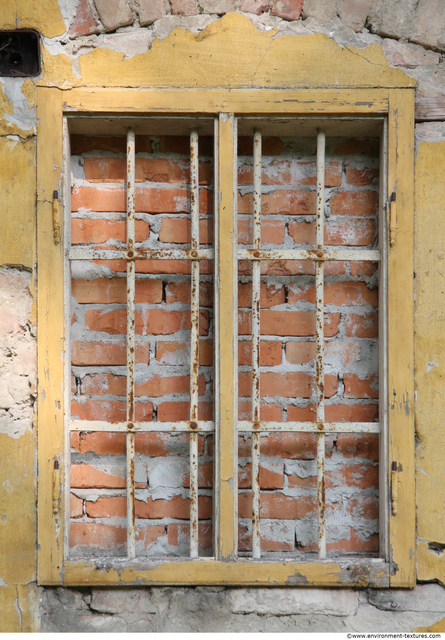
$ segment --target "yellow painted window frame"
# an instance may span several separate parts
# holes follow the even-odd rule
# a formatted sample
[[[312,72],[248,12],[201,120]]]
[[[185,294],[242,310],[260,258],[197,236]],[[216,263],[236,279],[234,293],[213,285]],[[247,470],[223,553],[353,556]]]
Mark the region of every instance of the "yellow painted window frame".
[[[415,559],[413,306],[414,90],[410,88],[285,90],[269,89],[128,89],[76,88],[64,91],[42,86],[37,92],[38,131],[37,136],[38,358],[38,583],[44,585],[221,585],[361,587],[413,587],[415,583]],[[220,343],[232,344],[236,338],[235,310],[233,304],[236,258],[233,244],[235,212],[233,188],[236,168],[233,133],[233,116],[381,116],[387,120],[387,177],[380,200],[386,212],[391,241],[387,243],[387,344],[386,355],[387,397],[379,399],[387,415],[387,432],[383,505],[388,541],[386,558],[362,559],[353,558],[300,561],[236,559],[236,494],[230,490],[236,441],[236,418],[235,411],[223,412],[220,421],[220,451],[217,482],[220,505],[216,520],[218,547],[214,559],[176,559],[160,563],[142,557],[134,560],[112,559],[69,560],[64,556],[67,546],[65,480],[70,471],[65,466],[68,441],[64,428],[66,404],[64,373],[65,343],[64,284],[64,242],[57,242],[58,207],[54,200],[54,191],[62,192],[64,181],[63,141],[64,115],[74,113],[87,115],[114,114],[150,114],[203,115],[219,117],[219,170],[220,202],[219,241],[215,249],[227,257],[221,284],[219,306]],[[220,352],[220,402],[234,409],[234,363],[232,349],[226,348]],[[391,207],[384,207],[393,192],[397,196]]]

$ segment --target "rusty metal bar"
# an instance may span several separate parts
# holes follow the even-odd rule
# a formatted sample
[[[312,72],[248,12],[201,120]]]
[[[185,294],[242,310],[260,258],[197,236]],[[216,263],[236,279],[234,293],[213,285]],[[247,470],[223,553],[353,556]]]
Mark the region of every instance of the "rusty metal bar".
[[[238,421],[238,432],[288,432],[319,433],[320,429],[316,422],[284,422],[268,421],[264,422]],[[134,422],[133,432],[184,432],[211,433],[214,429],[214,421],[200,421],[191,423],[190,421],[179,421],[174,423],[166,422]],[[381,433],[380,424],[376,422],[325,422],[322,429],[326,433]],[[72,419],[70,423],[69,431],[84,432],[92,432],[96,431],[107,432],[125,432],[127,428],[127,422],[104,422]]]
[[[260,420],[260,305],[261,263],[257,259],[252,266],[252,420],[255,422]],[[260,534],[260,435],[254,432],[252,436],[252,557],[257,559],[261,557]],[[262,139],[261,132],[257,128],[254,132],[253,149],[253,251],[260,251],[261,239],[261,173],[262,151]]]
[[[70,260],[116,260],[120,259],[129,260],[214,260],[214,249],[189,250],[185,249],[170,249],[162,250],[140,249],[129,252],[124,249],[91,249],[77,246],[70,249],[69,256]],[[379,250],[353,249],[325,250],[321,252],[315,250],[259,250],[239,249],[236,257],[240,260],[299,260],[322,261],[367,261],[380,262],[381,254]]]
[[[294,260],[327,261],[369,261],[378,262],[381,258],[380,252],[375,250],[348,249],[332,250],[326,249],[321,251],[316,249],[310,250],[253,250],[243,249],[238,251],[238,259],[247,260]]]
[[[190,384],[190,419],[191,423],[198,421],[198,380],[199,358],[199,261],[195,259],[192,263],[191,284],[191,361]],[[191,431],[190,436],[190,557],[198,557],[198,434]],[[198,132],[194,128],[190,135],[191,201],[191,251],[197,251],[199,247],[199,183]]]
[[[135,435],[132,431],[135,417],[135,262],[128,259],[127,264],[127,404],[127,425],[126,448],[127,470],[127,557],[131,558],[135,557],[135,483],[134,479],[135,469]],[[135,135],[134,128],[130,127],[127,131],[127,249],[129,253],[134,250],[135,238]]]
[[[316,294],[316,414],[317,426],[321,432],[317,434],[317,487],[318,509],[318,555],[322,558],[326,558],[326,534],[325,513],[326,509],[325,494],[325,437],[323,426],[325,420],[324,403],[324,261],[317,261],[315,278]],[[317,251],[323,252],[324,234],[324,185],[325,163],[325,133],[322,129],[317,131],[317,202],[316,225],[316,247]]]

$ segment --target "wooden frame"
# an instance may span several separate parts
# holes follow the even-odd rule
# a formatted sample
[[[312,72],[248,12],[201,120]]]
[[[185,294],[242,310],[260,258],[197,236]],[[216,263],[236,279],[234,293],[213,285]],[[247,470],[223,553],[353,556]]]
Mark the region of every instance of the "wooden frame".
[[[411,587],[415,585],[414,438],[413,391],[413,200],[414,150],[413,146],[414,94],[413,89],[323,89],[309,90],[186,89],[182,90],[70,89],[38,88],[37,180],[38,196],[38,346],[39,361],[38,418],[39,453],[38,510],[38,584],[90,585],[193,585],[200,584],[386,587]],[[65,501],[62,496],[70,460],[63,426],[67,397],[64,393],[65,327],[63,300],[63,242],[56,243],[56,212],[63,185],[63,159],[62,136],[64,114],[89,115],[203,114],[218,117],[219,147],[217,151],[219,189],[215,189],[215,203],[220,198],[215,240],[218,322],[219,342],[233,346],[220,350],[214,378],[217,382],[216,419],[217,448],[215,493],[219,496],[219,509],[215,514],[216,546],[214,559],[173,560],[162,563],[145,559],[103,559],[79,561],[65,559]],[[388,213],[389,241],[384,230],[380,240],[388,252],[386,301],[388,312],[388,346],[380,367],[387,370],[387,396],[380,400],[388,427],[381,446],[387,453],[382,467],[384,532],[381,559],[317,559],[304,562],[236,559],[236,380],[236,306],[234,280],[236,276],[236,249],[233,233],[236,209],[234,199],[236,116],[266,115],[283,116],[379,116],[387,120],[387,149],[384,143],[381,156],[388,155],[388,170],[381,183],[381,208]],[[219,255],[226,257],[223,272],[220,267]],[[69,212],[69,196],[63,199]],[[391,196],[391,207],[385,207]]]

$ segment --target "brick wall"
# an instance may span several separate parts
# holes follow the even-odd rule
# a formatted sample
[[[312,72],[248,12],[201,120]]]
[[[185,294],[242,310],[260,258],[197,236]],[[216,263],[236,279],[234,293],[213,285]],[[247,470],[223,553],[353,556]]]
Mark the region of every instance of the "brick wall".
[[[136,262],[136,420],[164,422],[189,419],[190,262],[172,260]],[[114,421],[126,418],[126,263],[104,260],[87,263],[73,262],[71,318],[72,362],[72,416],[81,419]],[[261,304],[261,420],[314,421],[315,317],[314,263],[306,261],[272,261],[262,265]],[[375,264],[338,262],[326,264],[325,303],[325,396],[327,421],[374,421],[378,419],[377,339],[378,335],[378,276]],[[73,555],[124,555],[126,543],[125,434],[76,432],[72,437],[70,541]],[[287,433],[261,437],[261,533],[263,554],[301,554],[316,551],[316,436]],[[188,555],[189,515],[188,434],[145,433],[136,435],[136,552],[141,555]],[[378,552],[378,437],[340,434],[327,437],[327,538],[329,554]],[[136,136],[136,240],[144,248],[187,248],[190,242],[188,137]],[[125,242],[125,139],[118,137],[72,137],[72,244],[105,248],[123,247]],[[265,137],[263,144],[262,241],[264,248],[308,248],[315,243],[315,140]],[[378,192],[378,146],[374,140],[328,139],[326,171],[326,244],[331,246],[376,247]],[[213,264],[201,261],[200,294],[199,419],[213,420]],[[239,418],[251,419],[251,264],[239,261]],[[212,509],[213,437],[199,437],[199,534],[201,555],[212,554]],[[252,179],[252,138],[240,137],[238,152],[239,246],[251,247]],[[251,554],[251,440],[246,434],[239,437],[239,552]],[[200,138],[200,244],[213,245],[213,147],[211,138]]]

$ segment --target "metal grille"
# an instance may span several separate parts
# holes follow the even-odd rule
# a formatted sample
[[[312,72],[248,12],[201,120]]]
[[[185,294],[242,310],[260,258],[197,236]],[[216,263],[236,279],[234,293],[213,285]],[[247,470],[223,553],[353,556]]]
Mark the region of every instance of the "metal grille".
[[[127,203],[127,248],[119,250],[71,248],[69,254],[70,260],[82,260],[125,259],[127,266],[127,386],[126,399],[127,413],[125,422],[108,422],[70,419],[70,431],[87,432],[104,431],[126,433],[127,495],[127,555],[130,559],[135,556],[135,434],[143,432],[188,432],[190,436],[190,557],[198,557],[198,433],[214,432],[214,421],[198,421],[198,374],[199,352],[199,261],[214,258],[214,250],[203,250],[199,248],[199,196],[198,163],[198,133],[195,128],[190,134],[190,162],[191,178],[190,183],[191,205],[191,250],[140,250],[135,248],[135,131],[131,126],[127,131],[127,179],[126,183]],[[175,260],[191,260],[191,359],[190,382],[190,420],[171,422],[137,422],[135,418],[135,260]]]
[[[378,262],[382,259],[379,250],[333,250],[324,248],[324,211],[325,201],[324,190],[325,168],[325,131],[317,130],[317,175],[316,248],[311,250],[261,250],[261,155],[262,139],[261,130],[254,131],[253,178],[253,248],[249,250],[238,250],[238,260],[252,260],[252,421],[239,421],[238,426],[239,432],[252,432],[252,558],[261,558],[260,531],[260,481],[259,477],[260,455],[260,432],[300,432],[317,434],[317,484],[318,506],[318,554],[320,558],[326,558],[326,527],[325,470],[325,433],[354,433],[359,434],[380,433],[380,423],[344,422],[326,422],[324,407],[324,265],[325,261],[367,261]],[[262,260],[311,260],[315,262],[316,306],[316,384],[316,422],[277,422],[260,420],[260,271]]]

